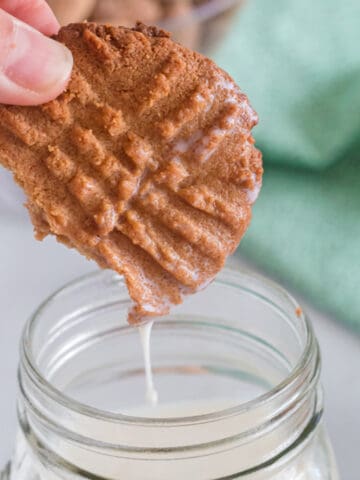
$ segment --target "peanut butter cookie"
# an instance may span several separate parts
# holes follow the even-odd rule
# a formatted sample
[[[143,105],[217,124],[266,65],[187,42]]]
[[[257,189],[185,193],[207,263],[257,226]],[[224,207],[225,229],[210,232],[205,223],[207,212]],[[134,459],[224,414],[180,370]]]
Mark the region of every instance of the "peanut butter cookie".
[[[132,29],[83,23],[62,28],[56,39],[72,49],[75,65],[72,78],[66,91],[54,101],[40,107],[0,106],[0,162],[11,170],[28,197],[28,206],[39,240],[52,233],[60,241],[97,261],[101,267],[112,269],[124,275],[134,305],[128,319],[134,323],[167,313],[171,305],[181,303],[184,294],[194,293],[209,284],[223,266],[228,255],[234,251],[249,225],[252,205],[259,192],[262,176],[261,154],[254,146],[251,130],[258,119],[245,96],[230,77],[210,60],[173,42],[165,31],[139,24]]]

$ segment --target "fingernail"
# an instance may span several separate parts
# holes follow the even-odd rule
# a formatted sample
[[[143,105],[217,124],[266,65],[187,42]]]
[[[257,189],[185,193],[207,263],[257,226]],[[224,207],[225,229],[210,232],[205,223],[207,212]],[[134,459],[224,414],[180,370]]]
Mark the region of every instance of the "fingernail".
[[[7,45],[7,50],[5,58],[3,52],[3,56],[2,68],[3,72],[10,81],[22,88],[39,95],[39,102],[46,101],[56,97],[65,89],[67,82],[70,77],[73,64],[73,60],[71,52],[62,44],[43,35],[34,29],[11,16],[12,22],[12,27],[11,40]]]

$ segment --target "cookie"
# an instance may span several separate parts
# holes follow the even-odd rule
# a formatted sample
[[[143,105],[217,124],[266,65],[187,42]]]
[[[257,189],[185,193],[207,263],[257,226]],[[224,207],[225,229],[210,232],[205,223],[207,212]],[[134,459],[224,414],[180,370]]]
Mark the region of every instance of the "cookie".
[[[61,25],[65,25],[71,22],[79,22],[89,18],[96,4],[96,0],[47,0],[47,2],[50,6],[54,12]]]
[[[180,303],[185,295],[205,287],[222,268],[228,255],[234,251],[250,222],[252,205],[259,192],[262,176],[261,154],[254,146],[251,130],[258,118],[244,95],[229,76],[210,60],[173,42],[167,32],[140,24],[131,29],[84,23],[62,28],[56,38],[72,50],[75,67],[67,90],[54,101],[39,107],[0,106],[0,162],[10,170],[27,195],[27,205],[39,240],[52,233],[60,241],[108,268],[124,275],[133,304],[128,321],[135,323],[167,313],[171,305]]]

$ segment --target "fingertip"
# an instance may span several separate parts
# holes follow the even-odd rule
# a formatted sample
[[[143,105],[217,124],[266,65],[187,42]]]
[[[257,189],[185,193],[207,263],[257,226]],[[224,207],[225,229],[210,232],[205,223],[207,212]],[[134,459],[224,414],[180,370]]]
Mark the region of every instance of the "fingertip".
[[[46,103],[53,100],[65,91],[70,80],[73,66],[73,57],[71,51],[64,45],[54,41],[52,41],[59,44],[59,50],[57,58],[57,61],[50,61],[47,66],[44,67],[42,80],[40,82],[33,86],[33,97],[30,101],[30,95],[28,105],[37,105]]]
[[[42,6],[39,7],[39,14],[33,14],[33,21],[29,24],[31,25],[45,35],[50,36],[56,35],[59,31],[60,27],[60,24],[50,6],[46,4],[46,7]]]
[[[60,25],[54,13],[51,8],[45,0],[0,0],[0,8],[7,12],[9,14],[30,25],[39,31],[46,35],[52,36],[59,32]]]
[[[42,23],[39,29],[43,34],[51,37],[51,36],[55,35],[59,32],[60,26],[60,25],[53,13],[53,18],[48,19],[46,22]]]
[[[39,97],[38,105],[53,100],[66,90],[66,89],[71,77],[73,66],[73,57],[71,51],[64,45],[59,43],[63,50],[58,63],[51,63],[49,67],[47,79],[44,83],[43,89],[38,89]]]
[[[3,23],[9,33],[6,35],[4,47],[0,53],[0,102],[9,104],[26,105],[37,105],[52,100],[64,91],[70,78],[73,65],[73,58],[69,49],[64,45],[43,35],[32,28],[7,14],[1,13],[0,18],[0,23]]]

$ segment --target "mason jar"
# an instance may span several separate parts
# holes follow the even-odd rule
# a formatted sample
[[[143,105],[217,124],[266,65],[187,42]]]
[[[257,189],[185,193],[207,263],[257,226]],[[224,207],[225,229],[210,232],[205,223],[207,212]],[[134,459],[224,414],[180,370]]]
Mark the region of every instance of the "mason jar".
[[[109,271],[102,271],[82,278],[57,292],[42,305],[28,323],[23,334],[19,374],[18,433],[13,458],[0,476],[2,480],[221,480],[239,479],[254,480],[336,480],[338,476],[333,454],[322,419],[323,397],[319,383],[320,365],[319,349],[311,325],[294,299],[277,285],[253,274],[225,269],[207,289],[187,299],[168,316],[155,321],[151,342],[151,355],[156,385],[160,400],[159,407],[145,406],[144,362],[137,329],[127,324],[126,316],[130,303],[122,278]]]

